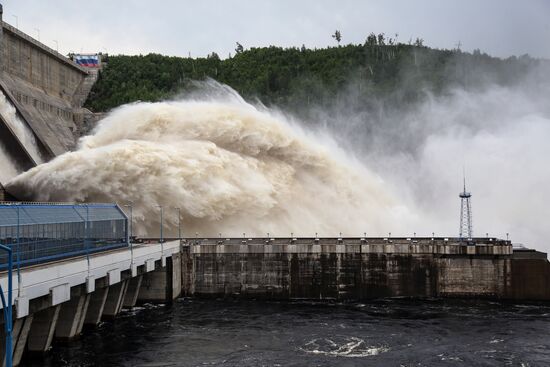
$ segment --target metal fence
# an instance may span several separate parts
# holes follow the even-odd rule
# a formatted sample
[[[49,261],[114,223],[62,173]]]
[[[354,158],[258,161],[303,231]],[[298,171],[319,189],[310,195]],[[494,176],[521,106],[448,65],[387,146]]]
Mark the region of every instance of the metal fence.
[[[0,244],[10,247],[13,251],[14,266],[22,266],[87,254],[128,245],[128,219],[122,210],[115,204],[77,204],[55,203],[0,203]],[[7,254],[0,252],[0,269],[5,269],[7,265]]]

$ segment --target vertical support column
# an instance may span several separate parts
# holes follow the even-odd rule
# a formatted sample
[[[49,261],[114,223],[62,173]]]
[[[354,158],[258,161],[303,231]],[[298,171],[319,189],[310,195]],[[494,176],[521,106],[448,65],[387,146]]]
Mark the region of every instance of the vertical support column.
[[[174,253],[171,257],[167,259],[167,267],[169,282],[169,295],[170,301],[180,297],[182,289],[182,270],[181,253]]]
[[[80,332],[79,328],[82,324],[87,312],[91,298],[90,294],[82,294],[84,295],[77,296],[66,302],[62,303],[55,334],[56,338],[71,339],[78,335]]]
[[[12,363],[13,361],[13,366],[19,365],[23,352],[25,348],[33,318],[33,315],[29,315],[29,316],[14,320],[12,336],[13,340],[12,348],[13,354]],[[1,346],[0,347],[2,362],[0,366],[5,367],[5,339],[4,330],[3,326],[0,330],[0,335],[2,336],[0,339]]]
[[[138,303],[153,302],[166,302],[167,298],[167,292],[168,284],[166,267],[162,268],[159,264],[157,269],[150,272],[144,274],[143,278],[137,299]],[[161,261],[157,261],[156,263],[161,263]]]
[[[135,306],[137,301],[139,292],[143,278],[142,274],[128,280],[128,286],[126,294],[123,303],[123,307],[127,308],[131,308]]]
[[[15,320],[15,326],[14,331],[18,331],[13,334],[13,356],[12,360],[14,367],[20,364],[23,353],[25,349],[28,337],[31,327],[33,320],[33,315],[30,315],[23,318]]]
[[[124,280],[117,283],[109,287],[108,295],[106,300],[102,314],[103,318],[111,319],[115,317],[120,311],[124,299],[125,291],[127,288],[128,281]]]
[[[91,293],[90,298],[88,309],[84,320],[84,324],[91,325],[96,325],[100,322],[103,311],[108,294],[109,290],[109,287],[103,287],[105,288],[100,288]]]
[[[122,291],[121,298],[118,304],[117,313],[117,315],[122,311],[123,307],[124,300],[126,296],[130,281],[128,279],[124,281],[124,283]]]
[[[1,3],[0,6],[0,75],[3,71],[3,69],[4,65],[3,65],[5,57],[4,53],[3,32],[2,22],[3,20],[3,8]]]
[[[159,267],[157,270],[144,274],[138,297],[138,302],[164,302],[171,301],[181,295],[181,284],[182,280],[181,275],[181,255],[177,253],[166,259],[166,268]]]
[[[61,305],[56,305],[37,312],[34,315],[27,341],[27,348],[29,352],[40,353],[44,353],[50,348],[52,340],[53,339]]]
[[[195,282],[194,273],[195,275],[193,256],[191,253],[190,245],[186,246],[182,246],[181,258],[181,262],[182,284],[182,294],[188,296],[193,295],[195,291],[194,286]]]

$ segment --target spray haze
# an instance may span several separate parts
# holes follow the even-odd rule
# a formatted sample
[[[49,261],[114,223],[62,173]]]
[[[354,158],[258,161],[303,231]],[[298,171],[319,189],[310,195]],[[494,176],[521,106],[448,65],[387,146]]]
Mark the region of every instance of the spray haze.
[[[415,212],[422,220],[415,224],[415,232],[427,234],[457,235],[459,227],[459,192],[462,188],[462,172],[465,165],[468,191],[472,191],[474,236],[490,235],[505,238],[508,232],[512,240],[546,251],[550,250],[547,239],[550,235],[546,222],[550,215],[550,170],[547,165],[550,154],[550,83],[548,62],[528,68],[523,75],[504,73],[512,82],[497,81],[487,70],[476,71],[466,75],[471,85],[451,85],[438,94],[425,89],[422,100],[411,105],[402,100],[381,100],[371,109],[361,109],[355,88],[347,91],[346,102],[330,109],[322,108],[315,111],[314,116],[332,132],[341,145],[345,144],[360,157],[365,165],[382,177],[404,206]],[[459,62],[449,73],[454,75],[457,69],[470,70]],[[401,85],[405,90],[411,86]],[[406,83],[408,74],[402,83]]]

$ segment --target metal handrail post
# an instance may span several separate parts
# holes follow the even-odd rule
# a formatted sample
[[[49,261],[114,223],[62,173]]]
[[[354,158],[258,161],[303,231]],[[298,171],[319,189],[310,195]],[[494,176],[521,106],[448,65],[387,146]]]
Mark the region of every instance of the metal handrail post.
[[[133,236],[133,205],[130,205],[130,238],[134,237]]]
[[[88,264],[88,268],[90,266],[90,262],[89,253],[90,252],[89,247],[90,240],[89,239],[89,209],[88,205],[85,205],[86,209],[86,214],[85,233],[85,239],[86,255]]]
[[[5,347],[5,365],[8,367],[13,367],[12,329],[13,330],[12,304],[13,284],[12,277],[13,279],[13,262],[12,249],[4,245],[0,245],[0,249],[7,251],[8,255],[8,301],[6,305],[3,289],[0,285],[0,294],[1,300],[3,307],[4,312],[5,332],[6,336]]]
[[[160,210],[160,239],[159,239],[161,247],[161,265],[163,261],[164,252],[164,248],[163,243],[164,242],[163,235],[163,208],[160,204],[159,206]]]
[[[129,238],[129,242],[132,260],[132,264],[133,262],[133,246],[132,242],[133,232],[133,206],[131,203],[130,208],[130,228],[129,233],[130,231]]]
[[[17,210],[17,243],[16,247],[17,255],[17,267],[18,287],[18,294],[20,295],[21,276],[20,271],[20,204],[18,204],[20,203],[16,204]]]

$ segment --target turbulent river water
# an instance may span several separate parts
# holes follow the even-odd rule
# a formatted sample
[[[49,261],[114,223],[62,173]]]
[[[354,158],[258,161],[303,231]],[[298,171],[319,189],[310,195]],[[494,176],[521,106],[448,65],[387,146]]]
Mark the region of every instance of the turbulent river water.
[[[547,366],[550,362],[550,343],[547,336],[550,329],[550,306],[509,304],[483,301],[434,300],[420,301],[401,299],[382,300],[366,303],[336,304],[301,302],[270,302],[180,299],[173,305],[158,306],[149,305],[124,313],[114,321],[102,323],[99,328],[87,331],[77,340],[64,345],[55,344],[46,359],[25,360],[23,366],[298,366]]]

